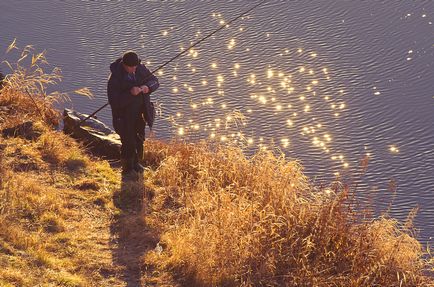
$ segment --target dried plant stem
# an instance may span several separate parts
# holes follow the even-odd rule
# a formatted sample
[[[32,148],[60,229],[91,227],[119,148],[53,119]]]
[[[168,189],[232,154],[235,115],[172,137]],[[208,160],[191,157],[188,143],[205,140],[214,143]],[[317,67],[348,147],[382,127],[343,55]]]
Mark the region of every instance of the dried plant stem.
[[[44,116],[35,100],[34,99],[27,89],[25,89],[26,94],[27,94],[32,101],[38,112],[41,117],[42,120],[44,120]]]

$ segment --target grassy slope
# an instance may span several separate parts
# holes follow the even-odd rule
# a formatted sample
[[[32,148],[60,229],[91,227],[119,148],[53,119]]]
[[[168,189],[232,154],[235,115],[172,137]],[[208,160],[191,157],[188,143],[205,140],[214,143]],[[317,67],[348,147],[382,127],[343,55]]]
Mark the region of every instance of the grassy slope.
[[[0,217],[0,285],[21,286],[33,286],[50,282],[56,285],[83,286],[93,282],[101,282],[100,286],[113,286],[116,279],[105,278],[97,271],[102,268],[115,277],[116,270],[109,250],[111,233],[109,229],[114,210],[111,201],[112,192],[119,180],[107,162],[91,162],[89,158],[81,153],[78,145],[70,139],[60,133],[46,130],[37,140],[28,140],[21,138],[1,138],[0,155],[1,153]]]

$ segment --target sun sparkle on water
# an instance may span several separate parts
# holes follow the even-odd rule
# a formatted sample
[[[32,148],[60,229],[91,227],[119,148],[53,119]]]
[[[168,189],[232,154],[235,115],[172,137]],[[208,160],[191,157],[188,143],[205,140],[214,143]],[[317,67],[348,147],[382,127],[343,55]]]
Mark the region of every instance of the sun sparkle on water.
[[[240,52],[246,56],[257,52],[242,36],[247,30],[243,21],[249,21],[250,17],[244,17],[240,27],[229,27],[226,38],[220,40],[216,37],[211,37],[215,50],[220,52],[220,56],[207,57],[207,51],[198,46],[188,51],[188,57],[179,60],[173,70],[176,74],[159,72],[161,79],[171,81],[170,92],[180,99],[195,98],[189,105],[181,105],[182,113],[175,110],[170,118],[177,136],[188,139],[205,138],[226,143],[236,143],[254,148],[271,149],[277,146],[282,150],[290,151],[294,143],[306,141],[328,158],[338,162],[336,169],[352,166],[351,159],[344,159],[343,155],[333,146],[340,141],[338,137],[334,139],[332,127],[341,121],[340,117],[348,108],[342,97],[345,95],[342,85],[334,87],[332,82],[334,72],[332,66],[320,66],[321,55],[316,51],[311,51],[306,47],[280,47],[275,56],[280,58],[281,65],[268,63],[265,58],[262,67],[250,66],[248,61],[240,64],[235,56]],[[269,114],[267,121],[270,126],[278,126],[281,121],[281,127],[274,138],[260,137],[253,120],[259,118],[264,114]],[[211,16],[216,25],[222,25],[226,23],[221,13],[212,13]],[[231,88],[234,84],[239,86],[246,94],[237,96],[234,100]],[[173,29],[161,30],[161,35],[169,39],[174,36]],[[389,147],[390,153],[399,153],[396,147]],[[374,86],[373,95],[379,95],[380,91]],[[265,37],[272,38],[273,33],[265,33]],[[195,36],[199,37],[202,33],[198,31]],[[285,60],[286,56],[296,60]],[[249,136],[243,134],[249,129]],[[243,95],[245,100],[238,102]],[[237,110],[237,117],[232,115]],[[180,47],[183,51],[187,45]],[[408,54],[412,54],[411,49]]]

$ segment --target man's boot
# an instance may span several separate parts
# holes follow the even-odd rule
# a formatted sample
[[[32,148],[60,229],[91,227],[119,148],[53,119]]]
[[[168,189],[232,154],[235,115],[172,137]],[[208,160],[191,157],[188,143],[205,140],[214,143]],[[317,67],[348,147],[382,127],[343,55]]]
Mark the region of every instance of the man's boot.
[[[123,159],[121,160],[122,164],[122,175],[123,179],[130,180],[137,180],[138,178],[137,174],[134,168],[134,158],[130,159]]]
[[[135,162],[134,169],[137,173],[142,173],[144,172],[144,168],[141,164],[137,162],[136,164]]]
[[[138,173],[142,173],[144,172],[144,168],[139,162],[138,156],[136,155],[134,159],[134,163],[133,166],[134,170]]]

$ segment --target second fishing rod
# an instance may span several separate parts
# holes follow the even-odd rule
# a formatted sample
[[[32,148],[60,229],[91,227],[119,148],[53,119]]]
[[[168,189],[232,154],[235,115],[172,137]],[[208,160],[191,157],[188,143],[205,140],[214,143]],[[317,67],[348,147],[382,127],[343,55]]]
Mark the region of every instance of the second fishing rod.
[[[155,73],[176,59],[180,57],[199,44],[219,31],[228,26],[235,21],[245,15],[252,11],[267,1],[263,0],[257,4],[237,16],[226,23],[223,24],[218,28],[191,45],[186,49],[176,55],[161,65],[151,72],[153,74]],[[109,104],[108,102],[102,106],[94,112],[83,119],[78,123],[78,127],[84,122],[95,115]]]

